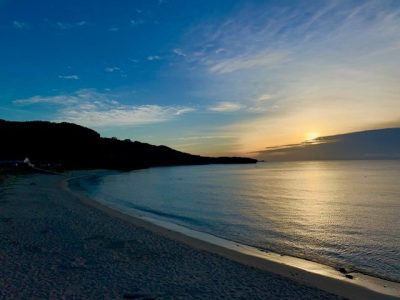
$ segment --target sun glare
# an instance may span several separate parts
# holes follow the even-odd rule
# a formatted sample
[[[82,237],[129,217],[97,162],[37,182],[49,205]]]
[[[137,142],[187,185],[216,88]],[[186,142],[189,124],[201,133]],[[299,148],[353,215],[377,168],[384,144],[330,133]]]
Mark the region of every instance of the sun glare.
[[[319,134],[315,132],[308,132],[306,135],[306,141],[311,141],[317,139],[319,136]]]

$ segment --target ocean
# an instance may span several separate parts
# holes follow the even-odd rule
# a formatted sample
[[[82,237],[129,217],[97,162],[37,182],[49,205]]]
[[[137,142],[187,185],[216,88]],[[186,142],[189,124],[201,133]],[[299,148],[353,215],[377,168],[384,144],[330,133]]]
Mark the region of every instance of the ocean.
[[[126,213],[146,216],[186,227],[267,251],[303,258],[335,267],[340,267],[395,281],[400,281],[400,160],[394,161],[333,161],[260,163],[248,165],[219,165],[160,167],[128,172],[106,172],[100,175],[84,177],[71,182],[71,187],[103,203]]]

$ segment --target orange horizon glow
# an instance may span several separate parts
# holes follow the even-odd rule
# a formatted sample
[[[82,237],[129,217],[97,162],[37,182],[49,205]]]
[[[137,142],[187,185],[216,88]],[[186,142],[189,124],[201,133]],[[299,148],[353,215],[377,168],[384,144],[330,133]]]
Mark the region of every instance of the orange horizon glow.
[[[312,141],[318,138],[319,136],[320,135],[316,132],[308,132],[306,135],[306,141]]]

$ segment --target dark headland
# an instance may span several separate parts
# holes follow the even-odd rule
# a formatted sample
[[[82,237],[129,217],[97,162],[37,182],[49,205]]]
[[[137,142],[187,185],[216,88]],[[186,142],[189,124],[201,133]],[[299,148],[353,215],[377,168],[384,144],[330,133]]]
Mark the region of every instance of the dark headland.
[[[45,165],[58,166],[64,169],[106,169],[129,170],[158,166],[218,164],[236,164],[257,163],[256,159],[237,157],[207,157],[185,153],[170,148],[166,146],[156,146],[135,141],[101,137],[96,131],[82,126],[70,123],[56,123],[44,121],[36,121],[20,122],[0,120],[0,161],[22,161],[27,157],[34,163],[38,165]]]

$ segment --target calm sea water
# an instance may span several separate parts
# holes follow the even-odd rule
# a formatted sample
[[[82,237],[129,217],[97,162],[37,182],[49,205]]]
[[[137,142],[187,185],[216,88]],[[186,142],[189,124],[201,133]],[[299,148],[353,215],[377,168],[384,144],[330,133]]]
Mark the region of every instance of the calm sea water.
[[[155,168],[124,173],[113,173],[106,176],[92,176],[73,183],[73,187],[83,190],[90,196],[122,211],[145,215],[165,220],[197,230],[262,249],[304,258],[336,267],[342,266],[400,282],[400,161],[332,161],[324,162],[261,163],[254,165],[216,165]]]

